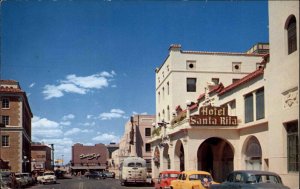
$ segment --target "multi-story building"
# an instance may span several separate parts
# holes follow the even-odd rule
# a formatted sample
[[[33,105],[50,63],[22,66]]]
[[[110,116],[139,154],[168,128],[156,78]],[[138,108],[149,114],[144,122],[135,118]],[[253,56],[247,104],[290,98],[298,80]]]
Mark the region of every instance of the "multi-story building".
[[[300,158],[299,149],[299,101],[298,103],[299,95],[299,23],[300,19],[299,14],[299,1],[290,1],[287,3],[283,1],[269,1],[269,28],[270,50],[270,62],[267,66],[265,73],[266,81],[265,89],[266,93],[266,115],[268,116],[269,134],[267,146],[269,146],[267,158],[269,159],[269,169],[281,174],[285,183],[292,188],[299,188],[299,162]]]
[[[168,122],[172,119],[172,115],[176,112],[176,106],[185,107],[186,101],[189,100],[196,99],[199,94],[202,93],[208,82],[215,84],[219,84],[221,81],[224,86],[231,84],[253,71],[258,67],[263,55],[257,52],[268,51],[269,47],[268,44],[256,44],[247,52],[243,53],[221,52],[188,51],[181,50],[181,45],[171,45],[169,49],[169,55],[161,66],[156,69],[156,120],[159,121],[163,120]]]
[[[151,139],[151,135],[153,128],[153,123],[155,123],[155,116],[153,115],[135,115],[131,117],[131,118],[125,125],[125,129],[124,134],[120,141],[119,146],[119,150],[114,153],[114,157],[112,158],[117,158],[113,161],[119,165],[123,160],[125,158],[129,156],[136,156],[141,157],[146,160],[149,173],[150,171],[151,173],[151,163],[152,159],[151,152],[151,146],[149,142],[147,142]]]
[[[7,162],[11,170],[15,172],[29,172],[31,168],[30,163],[31,152],[30,148],[31,144],[31,119],[33,116],[26,94],[21,88],[17,81],[9,80],[0,80],[0,91],[1,107],[0,111],[1,121],[0,134],[1,138],[0,157],[4,162]]]
[[[43,172],[46,170],[53,170],[52,160],[51,155],[52,150],[49,146],[42,143],[39,143],[35,142],[31,144],[31,170],[34,171],[39,172]]]
[[[161,127],[157,128],[160,132],[153,136],[151,141],[152,147],[153,162],[152,169],[155,178],[159,171],[166,169],[185,170],[195,169],[209,171],[217,181],[223,181],[230,171],[240,169],[266,170],[276,172],[282,177],[284,184],[292,188],[299,188],[299,115],[299,105],[298,101],[299,93],[299,39],[299,1],[284,2],[276,1],[269,1],[270,54],[259,58],[256,68],[233,83],[226,82],[216,83],[210,83],[212,76],[203,78],[207,85],[202,86],[202,90],[193,100],[186,94],[185,83],[181,82],[176,85],[177,91],[173,91],[165,101],[172,102],[174,94],[181,94],[181,100],[177,100],[178,105],[169,124],[165,122],[158,122]],[[188,70],[177,79],[182,82],[191,75]],[[157,108],[157,117],[161,111],[160,107],[166,107],[159,104]],[[188,103],[182,105],[184,99],[189,99]],[[169,86],[162,81],[161,86]],[[162,75],[160,69],[157,74]],[[216,69],[221,67],[214,65]],[[155,93],[159,99],[159,93]]]
[[[72,146],[72,154],[71,167],[71,172],[74,174],[79,174],[77,173],[84,174],[87,170],[96,171],[102,171],[107,169],[108,167],[108,156],[109,156],[107,147],[103,144],[96,144],[93,146],[86,146],[82,144],[78,143],[77,143]]]

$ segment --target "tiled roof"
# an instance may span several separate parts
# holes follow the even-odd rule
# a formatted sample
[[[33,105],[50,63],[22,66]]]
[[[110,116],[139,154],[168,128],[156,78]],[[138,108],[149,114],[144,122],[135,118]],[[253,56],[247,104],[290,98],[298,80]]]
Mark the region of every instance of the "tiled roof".
[[[14,80],[0,80],[0,84],[13,85],[18,85],[18,82]]]
[[[205,97],[205,93],[201,93],[203,94],[200,94],[197,100],[199,101],[200,100]]]
[[[224,94],[245,83],[261,75],[263,75],[264,71],[264,68],[260,68],[244,77],[232,84],[224,88],[224,89],[220,91],[218,95],[220,96]]]
[[[0,88],[0,92],[13,93],[23,93],[23,91],[22,90],[18,88],[8,87],[1,86]]]
[[[220,92],[224,87],[222,83],[219,84],[214,86],[210,89],[209,94],[212,94],[214,92]]]

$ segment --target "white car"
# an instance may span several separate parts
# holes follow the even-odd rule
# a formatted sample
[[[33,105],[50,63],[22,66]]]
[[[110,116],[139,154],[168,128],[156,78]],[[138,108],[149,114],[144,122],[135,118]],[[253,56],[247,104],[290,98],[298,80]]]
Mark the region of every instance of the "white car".
[[[38,182],[42,184],[50,183],[54,183],[55,185],[56,181],[56,177],[53,171],[47,171],[45,172],[44,172],[42,176],[38,176],[37,179]]]

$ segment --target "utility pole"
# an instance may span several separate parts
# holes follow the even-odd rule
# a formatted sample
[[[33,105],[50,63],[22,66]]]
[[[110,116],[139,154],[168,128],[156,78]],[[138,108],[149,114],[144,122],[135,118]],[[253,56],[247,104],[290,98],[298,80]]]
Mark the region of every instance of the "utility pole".
[[[51,153],[52,151],[51,160],[52,168],[54,171],[54,144],[50,144],[51,146]]]

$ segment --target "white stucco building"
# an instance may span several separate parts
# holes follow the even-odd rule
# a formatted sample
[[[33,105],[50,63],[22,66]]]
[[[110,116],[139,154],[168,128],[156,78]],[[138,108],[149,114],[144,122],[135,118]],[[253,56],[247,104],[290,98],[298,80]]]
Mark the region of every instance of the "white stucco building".
[[[299,116],[299,105],[298,101],[299,93],[299,30],[299,1],[269,1],[270,54],[260,55],[229,53],[188,52],[180,50],[180,45],[171,46],[169,56],[163,64],[156,72],[156,114],[157,120],[164,120],[151,140],[153,157],[152,172],[154,177],[161,171],[166,169],[185,170],[205,170],[211,172],[216,181],[222,181],[231,170],[245,169],[264,170],[276,172],[282,177],[284,184],[292,188],[299,188],[299,126],[298,122]],[[188,83],[188,78],[196,78],[196,84],[193,88]],[[242,62],[238,67],[241,71],[234,70],[237,62]],[[189,87],[193,89],[192,93],[187,91]],[[233,83],[232,79],[239,79]]]
[[[252,53],[253,49],[249,52],[242,53],[222,52],[187,51],[181,49],[181,45],[177,44],[178,45],[171,45],[169,49],[169,55],[161,66],[156,69],[156,119],[161,120],[170,121],[177,105],[185,108],[186,100],[190,100],[197,99],[198,95],[204,91],[205,86],[207,86],[207,82],[212,82],[217,84],[221,82],[225,85],[228,85],[248,74],[254,70],[255,70],[261,60],[262,54]],[[255,49],[259,48],[261,50],[268,50],[269,48],[268,44],[257,44]]]

